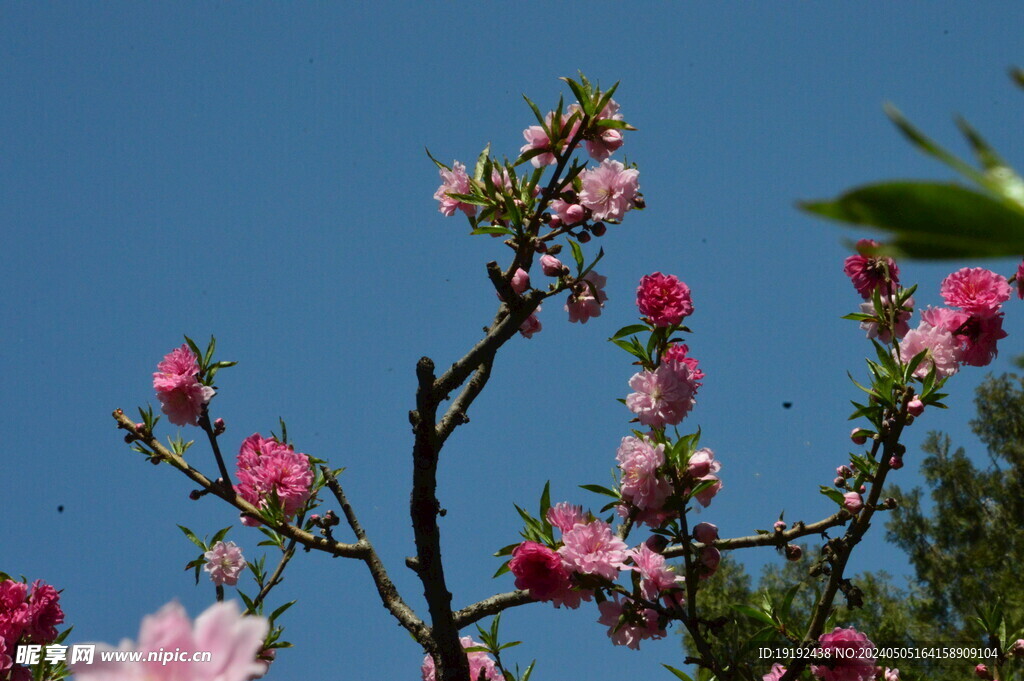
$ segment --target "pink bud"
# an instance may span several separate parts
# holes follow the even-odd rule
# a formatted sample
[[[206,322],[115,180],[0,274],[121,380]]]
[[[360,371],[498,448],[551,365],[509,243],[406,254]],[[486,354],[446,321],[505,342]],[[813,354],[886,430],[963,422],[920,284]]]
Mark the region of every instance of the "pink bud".
[[[915,395],[913,399],[908,404],[908,414],[915,417],[919,416],[923,413],[925,406],[920,400],[918,395]]]
[[[859,492],[862,494],[866,492],[866,486],[862,484],[859,488]]]
[[[665,536],[654,534],[645,541],[645,543],[650,549],[656,553],[661,553],[667,546],[669,541]]]
[[[884,671],[883,677],[883,681],[900,681],[900,674],[898,668],[890,668],[886,667]]]
[[[721,559],[721,553],[717,548],[710,546],[706,546],[700,550],[699,560],[704,569],[700,579],[705,579],[711,577],[718,569]]]
[[[1008,652],[1013,655],[1020,657],[1024,657],[1024,639],[1019,639],[1010,647]]]
[[[585,216],[584,207],[578,204],[573,204],[568,207],[565,212],[565,220],[567,225],[573,225],[582,221]]]
[[[530,281],[529,274],[524,270],[520,268],[514,274],[511,280],[511,287],[516,294],[521,294],[530,287]]]
[[[136,431],[140,432],[144,431],[145,427],[145,424],[140,422],[141,423],[136,423],[134,426]]]
[[[853,471],[850,467],[846,465],[842,465],[836,469],[836,475],[844,478],[853,477]]]
[[[790,544],[785,547],[785,556],[787,560],[795,562],[800,560],[802,556],[802,550],[800,546]]]
[[[717,527],[713,524],[705,522],[702,522],[693,527],[693,536],[695,540],[703,544],[709,544],[716,540],[719,536]]]
[[[842,477],[836,477],[834,480],[834,485],[837,487],[845,487],[845,484],[846,478]]]
[[[554,277],[561,275],[564,271],[564,266],[559,259],[549,254],[546,254],[540,257],[540,263],[542,270],[545,275]]]
[[[889,465],[891,469],[896,470],[903,468],[903,462],[902,457],[892,456],[889,461]]]
[[[703,448],[693,453],[689,459],[688,464],[687,473],[696,478],[700,478],[712,472],[712,466],[714,462],[714,456],[710,449]]]
[[[226,428],[225,422],[223,418],[217,418],[214,422],[214,431],[217,436],[225,432]]]
[[[848,492],[844,497],[843,507],[851,513],[856,514],[863,506],[863,501],[861,495],[856,492]]]
[[[984,680],[991,680],[992,677],[986,665],[982,664],[978,664],[975,668],[974,672],[977,677]]]
[[[773,527],[776,532],[782,532],[787,528],[787,524],[781,520],[779,520],[774,523]]]
[[[562,225],[562,219],[558,216],[553,216],[548,224],[553,228],[556,229]]]
[[[854,444],[861,445],[865,444],[867,440],[867,435],[863,433],[862,428],[854,428],[851,432],[851,439]]]

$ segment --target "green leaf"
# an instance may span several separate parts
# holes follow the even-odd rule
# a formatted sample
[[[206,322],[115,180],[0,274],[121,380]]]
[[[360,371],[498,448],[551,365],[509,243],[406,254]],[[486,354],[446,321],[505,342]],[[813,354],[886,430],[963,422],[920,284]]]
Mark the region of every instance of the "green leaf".
[[[892,245],[898,252],[911,257],[936,259],[1017,256],[1024,251],[1024,213],[1009,203],[955,184],[901,181],[869,185],[852,190],[831,201],[804,202],[799,206],[809,212],[838,221],[877,227],[894,232],[897,236]]]
[[[547,513],[551,506],[550,487],[550,481],[547,481],[544,488],[540,501],[540,511],[539,518],[543,520],[546,524],[546,517]]]
[[[580,277],[584,263],[584,257],[580,246],[574,239],[568,239],[568,242],[572,251],[573,258],[577,267],[577,276]]]
[[[581,106],[583,110],[586,114],[593,114],[593,103],[589,95],[583,87],[571,78],[564,77],[560,79],[565,81],[573,92]]]
[[[613,334],[609,340],[617,339],[634,334],[647,332],[651,330],[646,324],[634,324],[623,327]]]
[[[842,506],[845,500],[843,494],[836,489],[824,486],[820,486],[820,490],[821,494],[825,495],[838,504]]]
[[[450,171],[451,169],[449,166],[441,162],[434,157],[429,150],[430,149],[425,147],[425,151],[428,156],[434,163],[438,168]]]
[[[884,106],[885,112],[903,135],[915,146],[919,148],[922,152],[939,160],[967,178],[980,185],[984,185],[984,177],[979,171],[944,149],[921,132],[907,120],[897,108],[887,102]]]
[[[473,205],[484,206],[490,205],[490,202],[487,198],[472,194],[463,194],[450,192],[446,194],[452,198],[454,198],[461,202]]]
[[[505,561],[499,568],[492,577],[492,579],[500,576],[506,573],[510,572],[509,561]]]
[[[185,340],[189,347],[198,359],[203,357],[203,353],[192,339],[187,336],[184,336]]]
[[[488,143],[479,155],[474,168],[474,179],[479,181],[483,177],[489,156],[490,148],[490,143]]]
[[[492,226],[485,226],[483,227],[477,227],[470,232],[471,235],[491,234],[506,235],[513,235],[516,233],[512,230],[504,227]]]
[[[524,93],[522,96],[529,106],[533,112],[538,122],[545,131],[546,133],[548,132],[545,120],[539,109],[535,103],[531,100]]]
[[[751,606],[744,604],[732,604],[732,609],[745,615],[750,618],[764,623],[771,626],[774,626],[774,621],[771,616],[764,612]]]
[[[638,130],[634,127],[622,120],[608,119],[601,119],[595,123],[595,125],[604,128],[623,129],[631,131]]]
[[[580,488],[599,494],[611,497],[615,499],[620,499],[621,497],[619,493],[608,488],[594,484],[585,484],[583,485],[579,485]]]
[[[692,677],[684,672],[669,665],[663,663],[662,666],[672,673],[675,677],[684,681],[693,681]]]
[[[189,540],[197,546],[204,551],[208,550],[207,545],[196,536],[190,529],[186,527],[181,525],[177,525],[180,530],[184,533]]]

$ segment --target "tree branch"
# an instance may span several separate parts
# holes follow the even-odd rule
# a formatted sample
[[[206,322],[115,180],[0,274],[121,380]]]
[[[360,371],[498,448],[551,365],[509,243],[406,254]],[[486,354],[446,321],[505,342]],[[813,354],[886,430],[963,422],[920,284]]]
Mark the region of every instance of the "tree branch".
[[[538,602],[530,596],[528,591],[519,590],[511,592],[497,594],[461,609],[452,614],[457,627],[461,629],[486,617],[497,614],[512,607]]]
[[[781,532],[715,540],[712,545],[721,550],[730,550],[763,546],[777,546],[807,535],[819,534],[830,528],[846,523],[853,516],[844,509],[829,517],[807,525],[802,521],[798,521],[788,530]],[[678,545],[667,547],[662,553],[667,558],[678,557],[684,555],[685,547]],[[694,543],[695,548],[700,548],[704,544]]]

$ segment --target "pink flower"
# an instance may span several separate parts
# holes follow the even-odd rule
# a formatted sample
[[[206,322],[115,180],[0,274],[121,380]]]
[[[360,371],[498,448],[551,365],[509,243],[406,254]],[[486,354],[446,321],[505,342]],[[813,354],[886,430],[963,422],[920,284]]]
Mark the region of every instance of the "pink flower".
[[[637,292],[637,305],[641,314],[657,327],[666,327],[680,324],[683,318],[693,313],[693,307],[690,289],[686,284],[673,275],[663,275],[660,271],[642,277]]]
[[[984,317],[972,316],[963,326],[955,338],[964,341],[960,358],[962,363],[972,366],[987,366],[998,353],[997,342],[1008,335],[1002,328],[1003,313]]]
[[[520,326],[518,330],[521,335],[528,339],[533,337],[532,336],[543,329],[542,325],[536,313],[542,308],[538,306],[536,311],[529,316]]]
[[[694,495],[698,502],[705,508],[709,506],[714,497],[723,487],[722,483],[716,475],[707,475],[698,479],[698,482],[711,481],[714,483]]]
[[[591,286],[579,281],[575,286],[566,303],[565,308],[569,315],[569,322],[575,322],[586,323],[590,318],[600,316],[605,301],[607,301],[607,296],[603,289],[608,279],[592,270],[582,278]]]
[[[209,550],[203,554],[207,562],[203,569],[209,573],[214,584],[221,585],[235,586],[238,582],[239,574],[246,566],[246,562],[243,556],[242,551],[234,542],[227,542],[219,541]]]
[[[564,533],[572,529],[577,524],[585,523],[585,516],[581,506],[572,505],[567,502],[561,502],[548,509],[546,516],[547,521],[553,526],[559,528],[560,531]]]
[[[582,190],[579,196],[582,205],[590,209],[594,220],[621,221],[626,211],[630,209],[639,189],[638,180],[639,171],[635,169],[625,169],[621,162],[604,160],[598,168],[581,172]]]
[[[887,325],[887,319],[883,319],[880,325],[878,318],[860,322],[860,328],[867,332],[867,338],[872,339],[876,338],[883,343],[889,343],[894,335]],[[896,313],[895,326],[895,337],[899,339],[904,337],[909,330],[908,322],[912,314],[914,301],[911,296]],[[861,314],[875,315],[874,302],[868,301],[860,305]],[[882,299],[885,306],[885,314],[888,315],[888,308],[894,304],[894,296],[887,296]]]
[[[550,202],[550,207],[565,226],[572,226],[583,221],[586,217],[585,209],[577,203],[570,203],[562,199],[555,199]]]
[[[659,478],[657,474],[658,468],[665,464],[664,445],[660,444],[654,446],[648,439],[629,436],[623,438],[617,452],[617,460],[623,473],[621,484],[622,497],[640,509],[649,508],[659,510],[672,490],[669,482]]]
[[[561,275],[565,271],[565,267],[559,259],[549,254],[541,255],[540,262],[543,273],[548,276],[556,277]]]
[[[515,293],[520,294],[524,293],[530,286],[530,280],[529,273],[519,267],[513,275],[510,284],[511,287]]]
[[[503,681],[503,677],[496,667],[494,659],[487,653],[482,651],[476,651],[467,653],[470,669],[470,680],[475,681],[482,678],[488,681]],[[421,668],[422,677],[423,681],[436,681],[436,672],[435,663],[431,655],[427,654],[424,658]],[[460,642],[463,648],[482,647],[481,643],[474,641],[470,636],[460,637]]]
[[[652,602],[657,600],[663,591],[675,589],[679,583],[684,582],[684,578],[676,574],[667,566],[665,557],[655,552],[646,544],[642,544],[637,548],[630,551],[629,555],[633,560],[635,567],[629,569],[638,572],[641,578],[641,592],[644,598]]]
[[[883,296],[891,295],[899,285],[899,270],[894,260],[887,257],[875,257],[868,254],[880,245],[877,241],[866,239],[862,239],[857,242],[858,255],[849,256],[844,262],[844,273],[850,278],[859,294],[866,300],[870,299],[874,290],[878,288]],[[886,274],[888,270],[889,284],[886,283]]]
[[[596,126],[599,134],[587,140],[586,147],[588,154],[595,160],[599,162],[603,161],[622,146],[623,140],[622,131],[618,129]],[[611,98],[594,120],[623,120],[623,115],[618,113],[620,105]]]
[[[454,160],[451,171],[440,167],[439,171],[442,183],[435,193],[433,198],[440,202],[439,211],[446,216],[452,216],[456,210],[461,210],[468,216],[473,217],[476,212],[476,206],[471,204],[463,203],[448,194],[471,194],[470,178],[466,172],[464,164]]]
[[[572,586],[561,557],[556,551],[536,542],[527,541],[520,544],[513,552],[508,568],[516,578],[515,583],[517,589],[529,590],[530,596],[536,600],[547,601],[570,590]]]
[[[876,672],[875,658],[869,657],[860,651],[874,649],[874,644],[864,635],[853,628],[843,629],[837,627],[830,633],[822,634],[819,638],[820,649],[835,663],[831,666],[821,665],[812,665],[812,673],[825,681],[873,681]]]
[[[843,507],[852,514],[856,514],[863,506],[863,500],[860,494],[856,492],[849,492],[844,495]]]
[[[614,534],[608,524],[600,520],[595,520],[587,524],[578,524],[563,535],[564,546],[558,551],[567,565],[577,573],[597,575],[613,581],[617,576],[619,569],[624,567],[627,548],[626,544]]]
[[[908,414],[915,417],[919,416],[923,413],[925,406],[921,400],[919,395],[915,395],[908,404]]]
[[[656,639],[664,637],[666,632],[658,626],[656,611],[647,609],[641,614],[636,612],[632,607],[620,601],[619,595],[615,594],[614,598],[604,601],[598,605],[601,615],[598,622],[609,627],[608,634],[614,645],[624,645],[634,650],[639,649],[639,642],[645,639],[652,638]]]
[[[786,668],[779,663],[775,663],[767,674],[762,676],[762,681],[779,681],[786,672]]]
[[[948,305],[959,307],[972,316],[986,317],[997,313],[1002,304],[1010,298],[1012,289],[1003,276],[983,268],[964,268],[947,276],[941,284],[940,291]]]
[[[948,377],[956,373],[959,368],[958,363],[961,357],[961,350],[952,334],[945,329],[933,327],[926,322],[922,322],[917,328],[908,332],[899,345],[899,353],[903,362],[908,362],[922,351],[927,351],[927,355],[914,371],[914,377],[925,378],[933,365],[938,377]]]
[[[696,478],[702,478],[707,475],[717,473],[721,468],[720,462],[716,461],[713,451],[708,448],[701,448],[693,453],[690,457],[687,464],[687,474]]]
[[[710,544],[719,538],[718,527],[713,524],[705,522],[701,522],[694,526],[692,533],[694,539],[703,544]]]
[[[552,148],[551,142],[543,127],[539,125],[530,126],[523,131],[523,136],[527,143],[520,148],[521,155],[533,150],[548,150],[531,158],[531,164],[536,168],[554,164],[557,161],[555,155],[550,151]],[[551,114],[548,114],[548,123],[550,123]]]
[[[629,381],[629,386],[635,391],[626,397],[626,405],[637,417],[640,423],[651,428],[659,429],[667,425],[676,425],[682,421],[695,404],[696,385],[687,366],[679,361],[661,362],[655,371],[646,370],[636,374]]]
[[[696,358],[688,356],[689,349],[687,345],[683,344],[672,344],[667,347],[660,359],[661,362],[674,361],[679,361],[685,364],[690,370],[690,377],[695,381],[694,385],[698,387],[703,384],[699,383],[705,377],[705,372],[699,369],[699,363]]]
[[[900,681],[900,674],[898,668],[891,668],[885,667],[882,677],[883,681]]]
[[[143,619],[137,645],[126,639],[117,649],[101,644],[92,664],[73,665],[73,672],[77,681],[209,681],[244,681],[265,671],[264,665],[257,660],[269,628],[267,620],[263,617],[243,615],[234,600],[213,604],[192,623],[180,604],[173,602]],[[119,651],[139,651],[143,653],[175,650],[187,651],[209,651],[211,660],[207,662],[184,661],[148,662],[100,661],[100,652]]]
[[[158,371],[153,374],[153,384],[163,412],[171,423],[177,425],[196,425],[204,407],[216,393],[212,387],[203,385],[196,379],[199,371],[198,359],[188,346],[184,345],[170,352],[158,365]]]
[[[272,494],[276,494],[286,517],[294,516],[302,505],[309,499],[313,476],[308,457],[273,439],[264,439],[257,432],[243,442],[237,458],[239,484],[234,485],[235,491],[251,504],[264,509],[268,504]],[[242,516],[242,523],[249,526],[259,525],[258,521],[247,516]]]
[[[28,621],[25,633],[33,643],[44,644],[49,644],[58,636],[56,625],[63,623],[64,619],[64,614],[59,604],[59,594],[53,586],[44,583],[40,580],[36,580],[32,586],[32,591],[28,599]]]
[[[987,681],[991,680],[993,678],[988,668],[985,664],[977,664],[974,670],[975,675],[980,679]]]

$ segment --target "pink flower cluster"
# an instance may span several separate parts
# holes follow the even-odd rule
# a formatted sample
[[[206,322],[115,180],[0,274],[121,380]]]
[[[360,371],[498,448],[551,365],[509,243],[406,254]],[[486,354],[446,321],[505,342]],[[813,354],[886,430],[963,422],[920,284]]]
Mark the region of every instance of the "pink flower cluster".
[[[532,165],[536,168],[555,164],[557,160],[556,156],[579,132],[583,112],[578,104],[572,104],[562,117],[556,119],[556,112],[549,112],[545,117],[545,126],[533,125],[524,130],[523,136],[527,143],[519,150],[523,154],[535,150],[543,152],[530,158]],[[620,130],[603,126],[593,125],[583,134],[588,154],[596,161],[603,161],[622,146],[624,140]],[[600,113],[595,117],[594,122],[602,120],[623,120],[623,116],[618,113],[620,105],[611,98]],[[556,125],[558,142],[554,143],[545,128],[549,131],[555,131]]]
[[[844,261],[844,272],[851,280],[859,294],[866,300],[870,300],[874,290],[879,290],[883,297],[893,294],[899,285],[899,269],[894,260],[888,257],[875,257],[871,253],[880,246],[879,242],[869,239],[860,239],[856,245],[858,254],[850,256]]]
[[[615,580],[627,557],[627,545],[616,536],[608,524],[600,520],[594,520],[585,524],[579,523],[563,535],[563,545],[558,551],[566,565],[576,573],[599,576],[609,580]]]
[[[708,507],[714,497],[722,488],[722,483],[717,474],[721,468],[720,462],[716,460],[713,451],[707,448],[702,448],[694,452],[689,459],[686,473],[687,477],[695,487],[700,483],[709,482],[713,483],[694,496],[703,507]]]
[[[23,667],[13,665],[16,646],[20,644],[34,644],[45,645],[54,641],[57,636],[56,626],[64,622],[64,614],[59,604],[59,595],[55,588],[36,579],[31,588],[25,583],[7,579],[0,583],[0,678],[10,678],[16,681],[31,679],[31,672]]]
[[[608,279],[592,270],[583,277],[583,281],[576,284],[565,305],[565,309],[568,313],[570,322],[586,323],[590,318],[600,316],[607,296],[603,289]]]
[[[598,605],[601,615],[598,622],[609,627],[608,635],[615,645],[624,645],[634,650],[639,649],[640,640],[664,638],[666,631],[659,625],[657,612],[651,609],[644,609],[641,613],[632,602],[621,600],[619,595],[615,594],[613,598],[604,601]]]
[[[235,491],[251,504],[264,509],[275,494],[286,517],[294,516],[309,498],[313,481],[313,474],[308,457],[273,439],[262,438],[257,432],[243,442],[237,458],[237,475],[239,483],[235,485]],[[259,525],[258,521],[243,514],[242,523],[249,526]]]
[[[245,681],[261,677],[266,672],[266,663],[257,660],[269,628],[267,619],[256,616],[245,616],[233,600],[214,604],[192,622],[178,602],[169,603],[156,613],[143,618],[137,644],[125,639],[117,649],[101,644],[92,664],[73,665],[74,678],[79,681],[178,681],[183,678],[192,681]],[[100,653],[112,651],[139,651],[143,653],[176,649],[187,651],[210,651],[211,659],[206,662],[187,661],[149,662],[100,661]]]
[[[247,566],[241,549],[233,542],[221,542],[216,543],[210,550],[203,554],[207,562],[203,569],[210,574],[211,579],[216,586],[224,585],[233,586],[237,584],[240,572]]]
[[[157,370],[153,375],[153,385],[164,412],[171,423],[177,425],[197,425],[203,409],[216,393],[212,387],[201,384],[197,377],[199,370],[198,359],[189,347],[185,344],[167,354],[158,365]]]
[[[650,428],[661,429],[668,425],[678,425],[696,404],[695,394],[699,386],[687,363],[679,360],[661,361],[655,370],[644,370],[630,378],[629,385],[634,392],[627,396],[626,405],[637,417],[640,423]]]
[[[465,165],[455,160],[451,170],[439,168],[442,183],[433,196],[439,203],[439,211],[446,216],[453,216],[456,210],[462,210],[466,215],[471,217],[476,214],[476,206],[462,202],[449,194],[467,194],[471,193],[470,179],[465,169]]]
[[[887,343],[891,341],[894,335],[897,339],[902,339],[909,331],[909,320],[913,314],[914,300],[911,296],[895,312],[895,329],[889,329],[888,320],[884,318],[880,320],[875,316],[876,312],[872,301],[865,302],[860,305],[860,310],[862,314],[872,315],[873,319],[861,321],[860,328],[865,330],[869,339],[877,338],[880,342]],[[884,314],[889,315],[889,309],[895,305],[895,296],[882,296]]]
[[[487,653],[482,651],[467,652],[470,670],[470,679],[477,681],[481,679],[488,681],[503,681],[503,676],[496,666],[495,660]],[[433,656],[426,654],[421,666],[422,681],[436,681],[436,667]],[[483,645],[467,636],[459,639],[463,648],[481,647]]]
[[[642,277],[637,292],[637,305],[641,314],[657,327],[667,327],[680,324],[683,318],[693,313],[693,307],[690,289],[686,284],[673,275],[664,275],[660,271]]]
[[[899,350],[902,361],[908,361],[922,351],[927,351],[927,355],[915,371],[916,376],[923,378],[934,365],[937,376],[948,377],[957,372],[960,365],[987,366],[997,354],[997,342],[1008,335],[1002,330],[1003,314],[1000,307],[1011,297],[1012,288],[1000,274],[981,268],[964,268],[949,275],[941,284],[940,290],[949,308],[930,308],[921,312],[922,321],[917,328],[908,332],[901,341]]]
[[[830,633],[822,634],[818,639],[821,650],[833,664],[827,665],[812,665],[811,669],[813,674],[824,681],[873,681],[876,674],[875,658],[869,656],[862,651],[874,649],[874,645],[864,634],[851,627],[847,629],[837,627]]]

